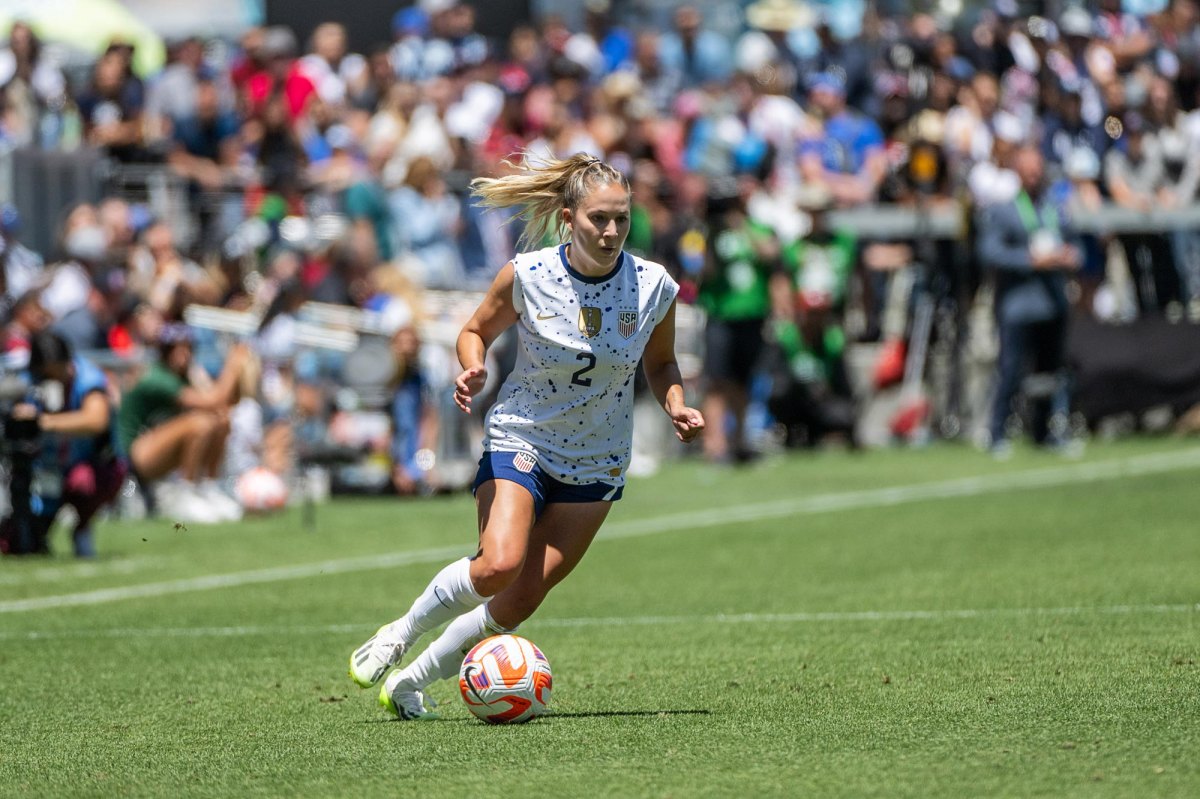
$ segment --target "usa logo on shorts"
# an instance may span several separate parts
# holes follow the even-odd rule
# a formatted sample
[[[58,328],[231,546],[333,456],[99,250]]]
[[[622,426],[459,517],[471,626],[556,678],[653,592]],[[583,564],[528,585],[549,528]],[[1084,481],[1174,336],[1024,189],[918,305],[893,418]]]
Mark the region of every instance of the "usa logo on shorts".
[[[532,455],[522,452],[516,454],[513,459],[513,464],[516,469],[523,473],[530,473],[537,464],[536,460]]]
[[[637,311],[620,311],[618,315],[618,330],[621,336],[625,338],[629,338],[636,332],[637,324]]]

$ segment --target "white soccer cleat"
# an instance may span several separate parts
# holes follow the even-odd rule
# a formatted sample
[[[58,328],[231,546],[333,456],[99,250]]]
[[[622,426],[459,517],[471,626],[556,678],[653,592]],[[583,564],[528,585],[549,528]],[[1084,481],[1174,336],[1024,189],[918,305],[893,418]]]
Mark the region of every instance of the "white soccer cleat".
[[[390,624],[383,626],[369,639],[351,654],[349,665],[349,677],[362,688],[369,688],[376,684],[391,667],[399,663],[407,648],[403,641],[398,640],[390,634]]]
[[[159,502],[160,514],[176,522],[195,524],[213,524],[227,521],[226,517],[217,510],[209,500],[202,496],[190,484],[181,483],[174,485],[160,487],[156,494]]]
[[[195,493],[203,500],[208,502],[214,514],[225,521],[240,521],[243,516],[243,510],[240,504],[228,494],[213,480],[206,480],[196,486]]]
[[[381,706],[400,720],[413,721],[424,721],[440,719],[440,715],[432,710],[438,704],[430,697],[426,697],[421,690],[410,687],[399,678],[400,672],[395,672],[381,687],[379,702]],[[425,708],[428,701],[429,708]]]

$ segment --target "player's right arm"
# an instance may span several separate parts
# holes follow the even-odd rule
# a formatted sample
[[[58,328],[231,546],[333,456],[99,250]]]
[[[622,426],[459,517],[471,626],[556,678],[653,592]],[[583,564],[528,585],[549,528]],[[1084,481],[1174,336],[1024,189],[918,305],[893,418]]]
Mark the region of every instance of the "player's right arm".
[[[464,371],[455,380],[454,402],[463,412],[470,413],[471,398],[482,389],[486,381],[485,357],[487,350],[497,337],[516,322],[518,317],[513,295],[515,282],[514,267],[511,261],[500,270],[483,300],[460,333],[456,344],[457,354]]]

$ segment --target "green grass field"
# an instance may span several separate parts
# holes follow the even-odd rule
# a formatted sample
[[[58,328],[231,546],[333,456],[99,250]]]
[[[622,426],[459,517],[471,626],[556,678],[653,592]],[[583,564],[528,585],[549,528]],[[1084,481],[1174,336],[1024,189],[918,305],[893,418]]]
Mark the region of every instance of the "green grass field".
[[[100,560],[0,561],[0,796],[481,796],[497,790],[513,796],[901,796],[1194,797],[1200,789],[1200,447],[1163,440],[1094,445],[1076,462],[1026,450],[1002,464],[963,448],[787,457],[728,472],[689,462],[631,484],[584,563],[522,630],[548,654],[555,672],[554,715],[518,727],[489,727],[471,718],[449,682],[433,688],[444,720],[423,725],[385,720],[372,692],[356,689],[345,676],[347,654],[380,624],[402,612],[440,564],[473,548],[473,508],[467,496],[421,502],[341,501],[320,508],[317,533],[302,530],[298,511],[224,527],[177,529],[168,521],[108,524],[99,531]]]

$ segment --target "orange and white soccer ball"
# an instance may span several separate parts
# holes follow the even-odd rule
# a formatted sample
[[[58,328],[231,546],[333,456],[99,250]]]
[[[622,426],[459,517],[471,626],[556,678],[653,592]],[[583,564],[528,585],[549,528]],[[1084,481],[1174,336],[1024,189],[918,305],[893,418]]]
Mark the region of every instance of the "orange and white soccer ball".
[[[250,512],[267,512],[283,508],[287,501],[288,491],[286,483],[276,473],[261,467],[257,467],[246,472],[239,477],[235,485],[235,493],[243,508]]]
[[[493,724],[520,723],[545,713],[550,702],[552,679],[550,664],[544,654],[530,641],[520,636],[507,634],[489,637],[476,645],[466,654],[460,670],[460,693],[469,710],[480,719]]]

